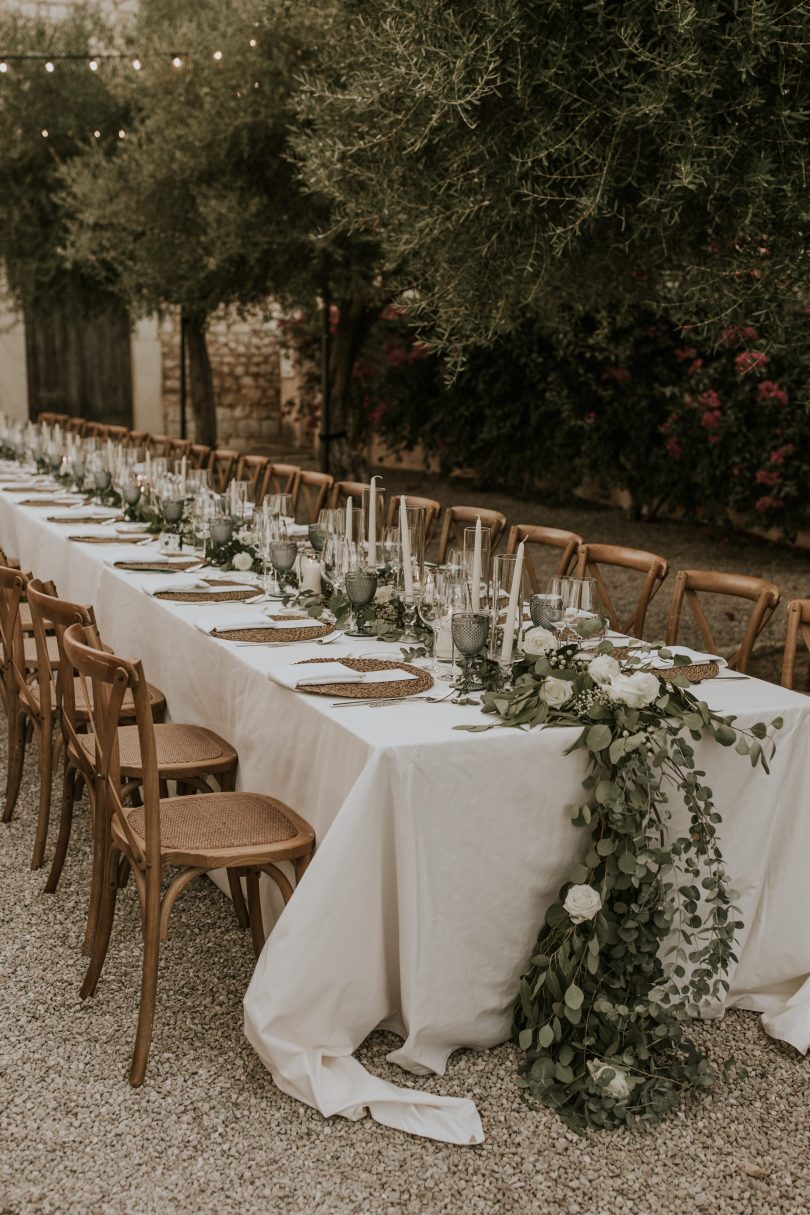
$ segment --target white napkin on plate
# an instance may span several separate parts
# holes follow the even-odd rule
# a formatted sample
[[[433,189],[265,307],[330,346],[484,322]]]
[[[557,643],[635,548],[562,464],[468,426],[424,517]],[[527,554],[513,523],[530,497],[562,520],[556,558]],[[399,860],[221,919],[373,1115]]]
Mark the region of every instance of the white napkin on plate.
[[[687,656],[691,664],[702,664],[714,662],[721,668],[727,666],[727,660],[721,656],[700,652],[685,646],[677,645],[670,645],[665,648],[674,656],[679,655]],[[654,670],[671,668],[673,664],[671,659],[661,658],[659,654],[631,648],[630,652],[632,656],[641,660],[641,664]]]
[[[281,686],[294,690],[300,687],[314,686],[337,683],[352,683],[373,684],[396,682],[418,678],[412,672],[388,669],[368,672],[357,672],[339,662],[322,662],[320,663],[295,664],[271,667],[268,672],[268,677]]]
[[[216,631],[223,631],[247,629],[270,628],[271,624],[265,616],[256,612],[244,611],[238,615],[231,610],[231,614],[218,617],[212,622],[210,613],[207,613],[205,623],[195,622],[195,627],[204,632],[210,634]]]

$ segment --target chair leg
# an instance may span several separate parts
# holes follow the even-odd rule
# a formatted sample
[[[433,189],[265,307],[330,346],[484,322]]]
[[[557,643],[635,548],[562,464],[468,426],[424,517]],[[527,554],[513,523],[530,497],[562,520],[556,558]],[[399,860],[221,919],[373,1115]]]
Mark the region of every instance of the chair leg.
[[[80,997],[84,999],[94,994],[106,957],[113,923],[118,887],[118,867],[119,853],[117,849],[111,848],[108,853],[105,879],[101,895],[97,926],[92,943],[92,951],[88,968],[80,990]]]
[[[10,822],[18,798],[24,766],[27,734],[27,720],[16,702],[14,707],[10,709],[8,723],[8,748],[9,752],[5,807],[3,815],[3,822]]]
[[[88,956],[92,951],[98,921],[106,868],[106,850],[107,836],[103,825],[98,820],[93,783],[89,782],[88,789],[92,829],[92,853],[91,878],[86,929],[81,952]]]
[[[247,929],[249,926],[249,918],[243,895],[240,877],[236,871],[230,869],[226,870],[232,900],[238,924],[241,929]]]
[[[66,765],[63,776],[63,780],[59,830],[50,872],[44,888],[46,893],[55,893],[63,870],[71,834],[74,804],[77,799],[77,773],[75,768]]]
[[[143,1083],[147,1066],[153,1027],[157,985],[160,942],[160,889],[153,884],[147,887],[144,921],[144,948],[141,993],[135,1045],[129,1077],[130,1084],[135,1088]]]
[[[255,954],[258,959],[265,942],[261,909],[259,886],[259,873],[255,869],[246,871],[246,879],[251,936]]]
[[[50,806],[52,793],[53,743],[49,724],[43,724],[39,734],[38,758],[40,778],[39,810],[31,866],[34,871],[42,866],[47,839],[50,816]]]

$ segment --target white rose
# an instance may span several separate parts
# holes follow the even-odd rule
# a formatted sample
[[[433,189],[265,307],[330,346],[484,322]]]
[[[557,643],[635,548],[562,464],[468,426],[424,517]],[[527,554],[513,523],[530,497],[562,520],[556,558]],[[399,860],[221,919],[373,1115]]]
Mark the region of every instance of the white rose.
[[[590,661],[587,670],[590,677],[596,684],[608,684],[622,672],[618,661],[608,654],[601,654]]]
[[[390,586],[382,586],[377,589],[373,600],[378,603],[387,603],[394,597],[394,588]]]
[[[598,1083],[599,1078],[607,1068],[615,1073],[606,1086],[599,1086],[602,1091],[617,1099],[624,1099],[630,1096],[631,1087],[626,1074],[623,1070],[597,1060],[588,1060],[587,1067],[593,1080]]]
[[[629,708],[642,708],[652,703],[660,695],[660,683],[658,677],[649,672],[637,671],[631,673],[614,676],[610,682],[604,686],[605,693],[612,701],[626,704]]]
[[[242,551],[234,555],[232,559],[232,565],[235,570],[246,572],[251,569],[253,564],[253,559],[250,553]]]
[[[533,627],[524,634],[523,641],[523,649],[525,654],[535,657],[539,657],[551,650],[557,650],[557,639],[552,632],[542,627]]]
[[[543,682],[539,692],[540,698],[546,702],[550,707],[555,708],[562,706],[572,695],[572,686],[570,682],[549,676]]]
[[[597,890],[586,884],[581,885],[572,885],[568,891],[563,906],[573,923],[577,924],[594,919],[602,907],[602,900]]]

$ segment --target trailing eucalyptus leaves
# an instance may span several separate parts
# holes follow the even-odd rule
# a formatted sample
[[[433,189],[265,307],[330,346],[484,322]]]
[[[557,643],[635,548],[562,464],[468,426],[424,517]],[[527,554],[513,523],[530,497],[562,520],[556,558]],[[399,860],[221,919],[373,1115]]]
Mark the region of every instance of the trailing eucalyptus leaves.
[[[590,661],[571,645],[539,657],[508,692],[484,693],[483,708],[511,726],[582,726],[568,753],[584,750],[587,764],[583,801],[566,808],[574,824],[586,828],[591,838],[545,917],[528,971],[521,978],[513,1029],[524,1055],[518,1084],[577,1130],[650,1123],[660,1119],[687,1091],[706,1089],[715,1081],[715,1069],[683,1031],[702,1003],[724,996],[739,920],[717,836],[720,817],[691,743],[708,736],[766,769],[774,745],[764,722],[742,730],[732,717],[717,715],[693,694],[686,679],[676,671],[665,678],[653,670],[622,671],[605,644]],[[676,668],[689,660],[672,658]]]

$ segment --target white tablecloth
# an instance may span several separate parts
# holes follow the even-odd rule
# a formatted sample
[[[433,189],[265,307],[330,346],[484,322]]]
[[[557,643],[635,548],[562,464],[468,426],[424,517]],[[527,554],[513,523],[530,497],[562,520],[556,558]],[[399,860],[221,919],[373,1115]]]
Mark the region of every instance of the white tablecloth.
[[[319,848],[301,886],[271,932],[244,1001],[246,1034],[281,1089],[329,1114],[358,1118],[368,1111],[381,1123],[457,1143],[481,1142],[483,1131],[473,1102],[398,1087],[371,1076],[351,1054],[378,1025],[393,1029],[404,1041],[391,1058],[412,1073],[442,1072],[453,1049],[492,1046],[507,1038],[517,978],[526,964],[542,917],[586,839],[562,811],[579,794],[583,772],[579,756],[562,758],[574,730],[459,732],[452,725],[481,719],[476,709],[418,703],[380,709],[332,709],[329,699],[287,691],[267,679],[268,667],[300,657],[400,652],[376,643],[338,641],[329,651],[310,643],[278,650],[235,648],[194,628],[217,609],[156,601],[140,589],[166,580],[165,575],[135,575],[114,570],[104,561],[148,551],[68,543],[66,535],[77,529],[46,523],[50,511],[16,506],[13,496],[0,491],[0,543],[28,569],[55,580],[61,595],[94,605],[105,640],[125,655],[142,657],[149,679],[167,691],[171,718],[208,725],[230,740],[240,752],[239,786],[279,796],[312,822]],[[781,714],[785,719],[770,777],[732,752],[707,742],[697,747],[721,812],[723,847],[745,922],[726,1005],[761,1010],[766,1030],[806,1052],[810,1040],[810,909],[805,859],[810,853],[810,699],[759,681],[715,681],[700,690],[711,706],[749,723]]]

